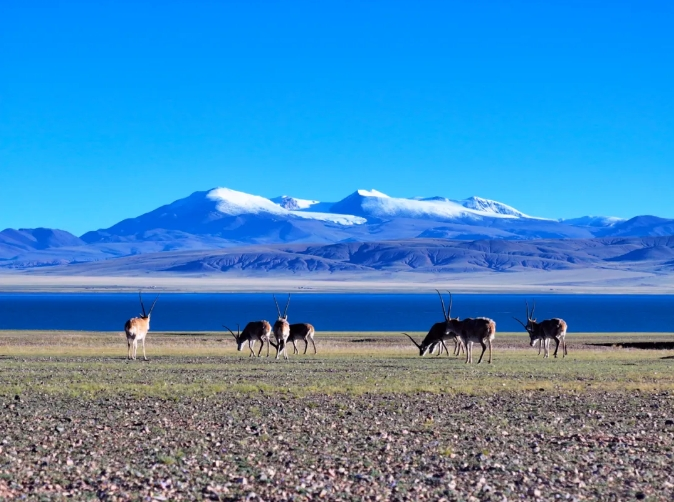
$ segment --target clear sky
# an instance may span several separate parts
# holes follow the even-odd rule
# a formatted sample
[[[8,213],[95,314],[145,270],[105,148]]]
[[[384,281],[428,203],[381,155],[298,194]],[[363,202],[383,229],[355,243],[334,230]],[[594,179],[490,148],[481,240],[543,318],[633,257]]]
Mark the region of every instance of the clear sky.
[[[650,214],[674,218],[674,2],[668,1],[381,1],[204,1],[188,2],[3,0],[0,4],[0,228],[47,226],[81,233],[133,217],[196,191],[222,186],[269,197],[285,194],[328,201],[338,200],[359,188],[373,188],[398,197],[443,195],[454,199],[476,195],[503,201],[529,214],[546,217],[570,217],[592,214],[623,216]]]

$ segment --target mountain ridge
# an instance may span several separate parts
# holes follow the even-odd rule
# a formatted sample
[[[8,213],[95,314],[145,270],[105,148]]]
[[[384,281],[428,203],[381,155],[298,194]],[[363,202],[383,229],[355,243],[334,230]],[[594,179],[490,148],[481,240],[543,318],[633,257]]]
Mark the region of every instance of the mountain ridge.
[[[108,228],[89,231],[78,237],[59,229],[6,229],[0,233],[0,268],[27,268],[100,261],[153,253],[196,252],[247,246],[296,244],[317,245],[395,241],[439,239],[475,242],[521,241],[669,236],[674,234],[674,220],[645,215],[624,220],[619,218],[592,216],[563,220],[554,220],[530,216],[507,204],[475,196],[458,201],[440,196],[407,198],[396,198],[375,190],[357,190],[337,202],[324,202],[285,195],[271,199],[222,187],[194,193],[136,217],[125,219]],[[621,261],[630,261],[630,255],[646,261],[669,256],[667,249],[634,251]]]

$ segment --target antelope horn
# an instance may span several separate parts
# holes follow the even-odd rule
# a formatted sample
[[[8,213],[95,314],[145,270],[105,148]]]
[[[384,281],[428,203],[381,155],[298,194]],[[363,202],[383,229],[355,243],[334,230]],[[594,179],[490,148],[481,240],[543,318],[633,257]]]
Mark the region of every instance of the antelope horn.
[[[531,319],[533,319],[535,308],[536,304],[535,306],[535,302],[534,300],[533,305],[531,313]]]
[[[158,294],[153,303],[149,311],[148,316],[148,318],[151,314],[159,297],[160,294]]]
[[[529,309],[528,302],[529,301],[525,300],[526,310],[527,320],[531,319],[529,312]]]
[[[275,296],[273,293],[273,297],[277,310],[279,319],[281,316],[281,314],[280,309],[277,302],[275,298]]]
[[[529,331],[527,329],[527,326],[518,319],[514,317],[512,318],[514,319],[520,323],[525,329],[525,330]]]
[[[450,299],[449,306],[447,314],[447,318],[450,319],[451,319],[452,298],[452,295],[450,291],[447,291],[449,295]]]
[[[284,318],[287,318],[287,312],[290,300],[290,294],[288,294],[288,298],[286,306],[284,312]]]
[[[142,294],[140,290],[139,292],[139,297],[142,310],[143,317],[147,317],[146,314],[146,313],[142,299]]]
[[[411,336],[406,333],[401,333],[407,336],[415,345],[416,347],[420,349],[421,347]],[[444,310],[443,311],[444,313]]]
[[[232,330],[226,326],[224,324],[223,327],[224,327],[230,332],[237,342],[238,342],[238,336],[234,334]],[[237,323],[237,330],[239,330],[239,326]]]
[[[448,320],[447,315],[445,311],[445,306],[444,301],[440,292],[436,288],[436,291],[440,297],[443,314],[443,315],[445,318],[445,320]]]

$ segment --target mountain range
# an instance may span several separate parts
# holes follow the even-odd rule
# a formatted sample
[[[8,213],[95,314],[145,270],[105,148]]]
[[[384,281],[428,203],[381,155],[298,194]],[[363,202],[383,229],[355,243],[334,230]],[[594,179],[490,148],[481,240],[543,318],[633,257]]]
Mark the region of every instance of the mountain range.
[[[437,272],[471,270],[482,266],[492,270],[512,270],[529,267],[544,269],[585,266],[592,267],[639,261],[657,262],[660,271],[669,270],[674,242],[666,236],[674,235],[674,220],[650,216],[639,216],[629,219],[595,216],[556,220],[530,216],[504,203],[476,197],[456,201],[441,196],[406,198],[390,197],[375,190],[358,190],[336,203],[282,196],[270,199],[225,188],[217,188],[195,193],[137,217],[126,219],[108,228],[89,231],[79,237],[62,230],[50,229],[7,229],[0,232],[0,269],[30,269],[48,267],[71,270],[106,268],[123,274],[125,265],[138,273],[137,264],[148,262],[135,257],[147,255],[159,263],[173,256],[172,265],[163,269],[170,272],[227,271],[237,266],[254,270],[322,270],[331,272],[362,267],[380,269],[405,267]],[[365,249],[371,249],[367,263],[354,261],[354,256],[363,256]],[[120,265],[99,263],[115,259]]]

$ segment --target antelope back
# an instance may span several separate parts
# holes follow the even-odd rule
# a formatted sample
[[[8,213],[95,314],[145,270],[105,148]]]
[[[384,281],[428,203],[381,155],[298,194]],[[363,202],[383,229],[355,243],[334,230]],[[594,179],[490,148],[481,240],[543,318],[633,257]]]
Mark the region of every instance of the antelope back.
[[[305,323],[298,323],[289,325],[289,339],[292,340],[306,339],[308,337],[313,336],[314,332],[314,328],[311,324]]]
[[[549,337],[557,337],[561,336],[566,333],[567,325],[565,321],[561,319],[557,318],[552,318],[538,323],[539,330],[542,336]]]
[[[481,317],[477,318],[467,318],[462,321],[455,321],[454,326],[460,328],[458,335],[465,339],[476,341],[493,340],[496,332],[496,324],[492,319]],[[453,326],[452,331],[456,332]]]
[[[264,338],[268,336],[271,330],[271,326],[268,322],[263,320],[264,321],[253,321],[248,323],[241,334],[241,338],[245,340],[258,340]]]
[[[149,329],[150,321],[148,317],[137,317],[128,320],[125,324],[125,331],[127,335],[135,335],[133,336],[145,335]]]

